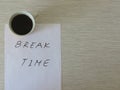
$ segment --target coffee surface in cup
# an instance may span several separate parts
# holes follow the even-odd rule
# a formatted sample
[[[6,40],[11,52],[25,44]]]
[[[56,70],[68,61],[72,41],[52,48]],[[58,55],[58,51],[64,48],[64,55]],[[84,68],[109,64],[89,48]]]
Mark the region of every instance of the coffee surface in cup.
[[[18,14],[20,15],[16,15],[12,20],[11,23],[11,27],[13,31],[14,32],[19,35],[25,35],[29,33],[30,32],[31,32],[33,25],[33,23],[30,17],[24,14]]]

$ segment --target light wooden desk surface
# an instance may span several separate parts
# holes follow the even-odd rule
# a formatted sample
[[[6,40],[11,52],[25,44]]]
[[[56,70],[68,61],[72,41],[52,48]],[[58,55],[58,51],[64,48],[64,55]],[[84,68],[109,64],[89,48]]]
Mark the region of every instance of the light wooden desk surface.
[[[36,18],[37,23],[60,23],[62,26],[62,31],[61,29],[62,35],[62,90],[120,90],[120,0],[0,0],[0,55],[0,90],[4,90],[4,24],[9,22],[8,21],[10,16],[15,12],[25,10],[29,11],[35,15],[37,15],[37,20]]]

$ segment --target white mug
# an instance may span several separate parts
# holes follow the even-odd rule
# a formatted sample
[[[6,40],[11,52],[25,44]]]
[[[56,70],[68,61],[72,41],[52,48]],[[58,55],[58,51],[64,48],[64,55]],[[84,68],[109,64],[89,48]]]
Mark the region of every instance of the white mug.
[[[10,17],[9,24],[10,29],[14,34],[19,35],[26,35],[30,33],[34,30],[35,26],[35,20],[33,16],[31,16],[33,15],[26,11],[20,11],[22,12],[18,12],[14,14]]]

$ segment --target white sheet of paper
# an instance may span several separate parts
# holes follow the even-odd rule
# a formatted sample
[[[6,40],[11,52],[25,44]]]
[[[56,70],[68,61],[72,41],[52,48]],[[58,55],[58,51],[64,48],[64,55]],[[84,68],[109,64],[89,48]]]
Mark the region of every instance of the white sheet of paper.
[[[8,25],[5,26],[5,90],[61,90],[61,43],[60,28],[60,24],[37,24],[35,29],[31,34],[24,36],[18,36],[11,32]]]

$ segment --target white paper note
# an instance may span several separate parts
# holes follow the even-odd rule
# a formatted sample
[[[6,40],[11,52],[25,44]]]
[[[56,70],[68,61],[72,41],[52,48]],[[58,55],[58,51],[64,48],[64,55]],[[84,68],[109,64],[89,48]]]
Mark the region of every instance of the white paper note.
[[[11,32],[8,25],[5,26],[5,90],[61,90],[61,51],[60,25],[58,24],[37,24],[35,30],[31,34],[23,36],[18,36]]]

